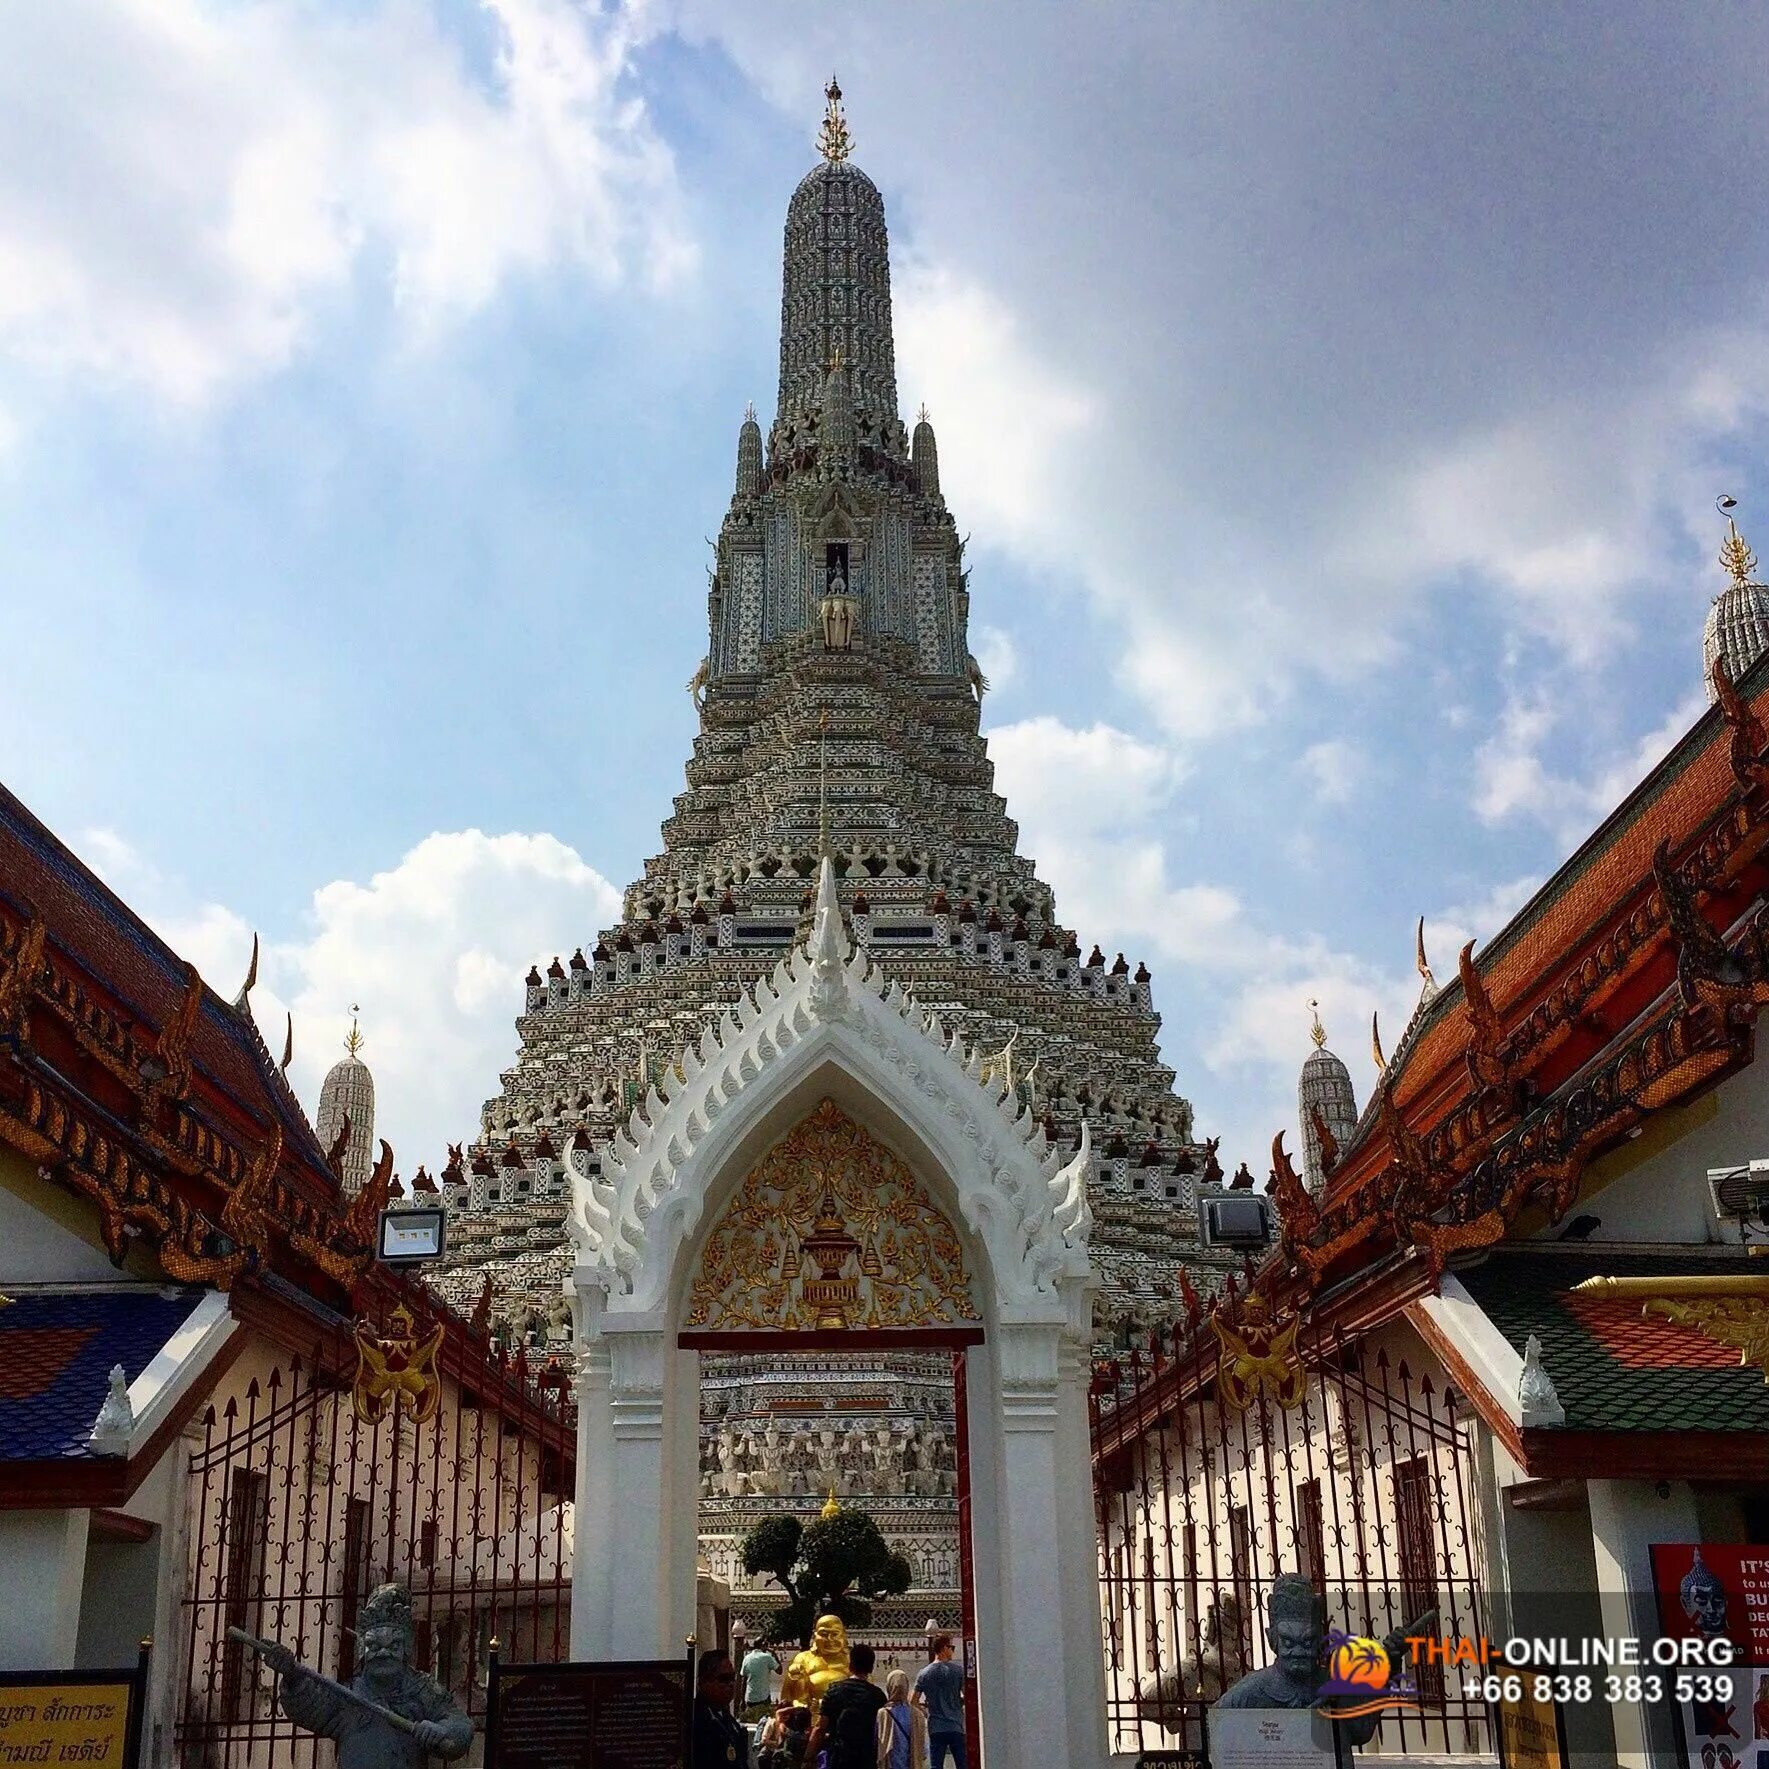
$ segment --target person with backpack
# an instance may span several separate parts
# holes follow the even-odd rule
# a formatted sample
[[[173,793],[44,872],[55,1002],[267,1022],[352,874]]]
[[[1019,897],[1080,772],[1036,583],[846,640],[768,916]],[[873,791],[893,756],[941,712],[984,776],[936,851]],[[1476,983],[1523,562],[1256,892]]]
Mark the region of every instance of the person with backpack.
[[[759,1769],[814,1769],[814,1760],[806,1753],[813,1719],[808,1708],[782,1704],[763,1732],[760,1744]]]
[[[819,1749],[826,1751],[824,1769],[876,1769],[876,1717],[886,1705],[886,1694],[870,1681],[876,1660],[874,1649],[864,1642],[852,1645],[849,1655],[850,1674],[831,1685],[823,1696],[820,1713],[809,1744],[807,1756],[813,1762]]]

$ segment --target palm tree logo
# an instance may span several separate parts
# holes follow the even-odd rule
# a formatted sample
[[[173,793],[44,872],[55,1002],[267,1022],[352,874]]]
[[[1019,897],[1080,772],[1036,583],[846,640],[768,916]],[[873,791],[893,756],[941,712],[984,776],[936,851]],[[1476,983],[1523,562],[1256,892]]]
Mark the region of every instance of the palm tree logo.
[[[1376,1639],[1365,1636],[1349,1636],[1335,1646],[1330,1659],[1331,1684],[1344,1693],[1385,1689],[1390,1677],[1390,1661],[1384,1646]]]

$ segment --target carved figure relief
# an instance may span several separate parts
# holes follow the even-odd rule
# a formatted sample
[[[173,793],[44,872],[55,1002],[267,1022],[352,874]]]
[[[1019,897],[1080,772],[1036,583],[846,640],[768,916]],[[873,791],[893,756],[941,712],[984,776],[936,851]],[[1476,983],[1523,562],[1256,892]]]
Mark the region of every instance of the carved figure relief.
[[[745,1180],[709,1236],[690,1295],[686,1325],[692,1328],[803,1331],[823,1327],[901,1327],[954,1324],[978,1319],[963,1249],[952,1226],[904,1164],[827,1099],[766,1154]]]
[[[937,1420],[878,1421],[866,1430],[856,1424],[843,1430],[831,1425],[783,1427],[771,1420],[760,1433],[727,1425],[701,1442],[700,1493],[706,1499],[814,1498],[833,1492],[838,1496],[951,1498],[956,1490],[956,1452],[948,1433]]]

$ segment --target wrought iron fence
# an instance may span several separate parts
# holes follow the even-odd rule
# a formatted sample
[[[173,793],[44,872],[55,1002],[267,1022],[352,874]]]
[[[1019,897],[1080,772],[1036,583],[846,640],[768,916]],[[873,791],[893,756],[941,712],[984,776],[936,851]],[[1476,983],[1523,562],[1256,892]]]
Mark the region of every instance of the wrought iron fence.
[[[182,1689],[176,1735],[180,1763],[218,1769],[316,1764],[317,1739],[291,1724],[276,1703],[276,1680],[227,1629],[280,1641],[315,1671],[347,1682],[353,1674],[358,1607],[377,1583],[398,1581],[412,1592],[416,1659],[476,1719],[483,1711],[487,1649],[495,1636],[506,1660],[545,1661],[568,1657],[570,1521],[575,1425],[561,1369],[530,1366],[479,1340],[456,1341],[445,1363],[435,1413],[424,1419],[391,1408],[372,1421],[355,1406],[351,1371],[334,1345],[244,1376],[220,1407],[207,1410],[189,1463],[188,1518],[189,1563],[183,1607]]]
[[[1188,1753],[1205,1762],[1205,1709],[1225,1688],[1272,1658],[1265,1636],[1266,1600],[1279,1573],[1300,1573],[1314,1584],[1330,1630],[1378,1638],[1404,1633],[1429,1613],[1430,1635],[1484,1637],[1482,1566],[1471,1425],[1457,1393],[1428,1371],[1416,1372],[1393,1336],[1310,1335],[1303,1327],[1295,1389],[1283,1405],[1262,1389],[1239,1411],[1220,1396],[1215,1353],[1161,1331],[1096,1367],[1090,1403],[1112,1750]],[[1386,1713],[1372,1750],[1486,1756],[1493,1752],[1487,1708],[1437,1665],[1411,1666],[1403,1648],[1399,1669],[1412,1673],[1417,1710]]]

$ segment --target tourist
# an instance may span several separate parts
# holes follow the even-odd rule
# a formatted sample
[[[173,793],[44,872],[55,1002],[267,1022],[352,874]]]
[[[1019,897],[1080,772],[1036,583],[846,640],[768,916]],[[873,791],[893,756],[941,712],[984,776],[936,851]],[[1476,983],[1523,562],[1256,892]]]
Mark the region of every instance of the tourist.
[[[832,1684],[823,1696],[818,1721],[810,1737],[809,1754],[814,1759],[819,1749],[825,1752],[824,1769],[876,1769],[876,1718],[886,1704],[886,1695],[871,1680],[875,1662],[875,1650],[864,1642],[852,1645],[849,1656],[850,1674]]]
[[[885,1684],[886,1705],[878,1714],[876,1769],[929,1769],[928,1736],[925,1712],[910,1702],[910,1684],[907,1672],[894,1667],[888,1674]]]
[[[782,1703],[764,1728],[758,1755],[758,1769],[807,1769],[811,1762],[807,1749],[812,1725],[812,1715],[807,1707]]]
[[[741,1718],[748,1724],[765,1718],[770,1705],[774,1677],[779,1667],[775,1655],[757,1640],[744,1657],[740,1667],[743,1707]]]
[[[966,1769],[966,1754],[964,1708],[964,1670],[954,1659],[954,1639],[947,1633],[934,1638],[934,1659],[916,1676],[913,1698],[926,1710],[930,1769],[943,1769],[949,1758],[957,1769]]]
[[[749,1769],[749,1735],[730,1710],[737,1674],[728,1653],[712,1648],[701,1655],[697,1665],[695,1697],[693,1707],[690,1769]]]

